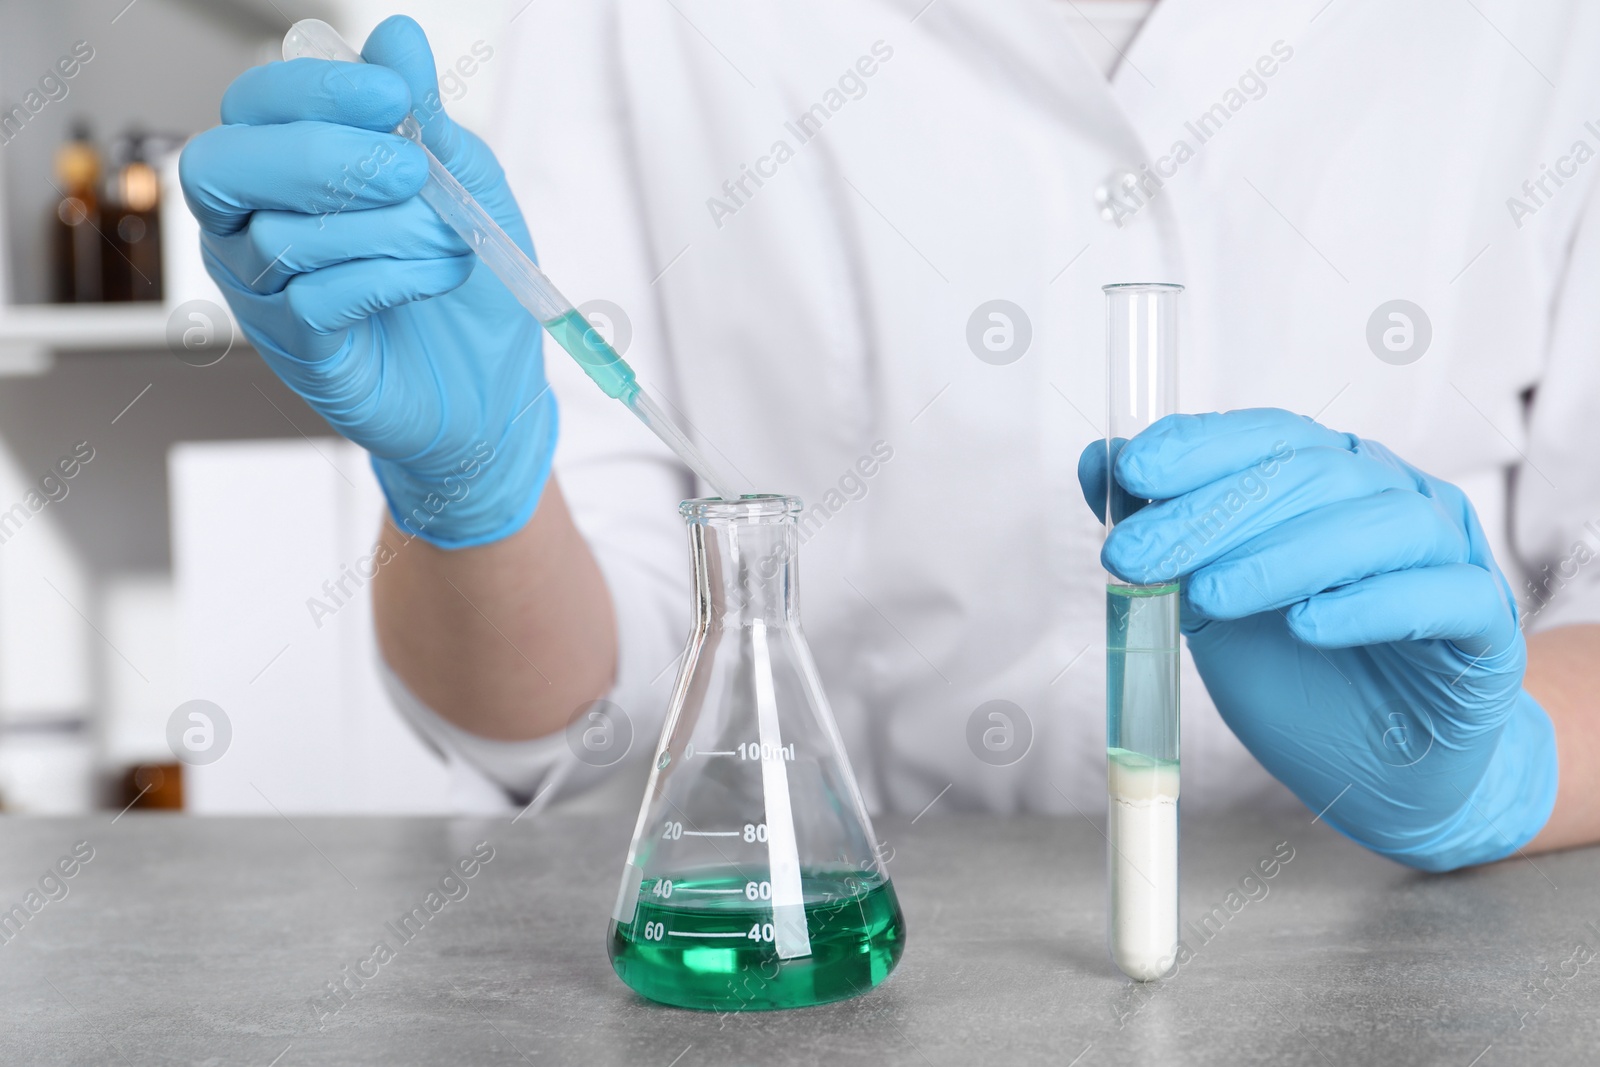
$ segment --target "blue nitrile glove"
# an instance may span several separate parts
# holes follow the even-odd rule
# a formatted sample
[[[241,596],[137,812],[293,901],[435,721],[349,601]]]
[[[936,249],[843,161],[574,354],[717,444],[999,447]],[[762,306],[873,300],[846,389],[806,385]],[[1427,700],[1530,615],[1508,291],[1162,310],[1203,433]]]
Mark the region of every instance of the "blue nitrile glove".
[[[398,15],[375,28],[363,49],[368,66],[303,59],[250,69],[233,82],[222,102],[223,125],[199,135],[185,148],[180,165],[184,194],[201,227],[205,261],[249,339],[274,371],[342,434],[368,449],[397,524],[439,545],[455,549],[502,539],[528,522],[547,479],[557,431],[557,411],[543,371],[540,327],[417,194],[427,174],[424,152],[391,131],[414,107],[430,149],[531,256],[529,233],[497,160],[480,139],[450,121],[440,108],[433,57],[421,28]]]
[[[1460,489],[1420,472],[1380,445],[1334,431],[1285,410],[1259,409],[1164,418],[1122,446],[1114,466],[1118,484],[1137,497],[1157,501],[1117,524],[1102,550],[1103,565],[1126,581],[1152,583],[1183,577],[1182,626],[1196,665],[1225,722],[1263,765],[1311,809],[1355,842],[1414,868],[1444,870],[1502,858],[1532,839],[1551,814],[1557,783],[1556,747],[1550,719],[1522,687],[1526,650],[1512,593],[1491,554],[1474,511]],[[1080,458],[1080,481],[1091,506],[1103,513],[1106,449],[1096,442]]]

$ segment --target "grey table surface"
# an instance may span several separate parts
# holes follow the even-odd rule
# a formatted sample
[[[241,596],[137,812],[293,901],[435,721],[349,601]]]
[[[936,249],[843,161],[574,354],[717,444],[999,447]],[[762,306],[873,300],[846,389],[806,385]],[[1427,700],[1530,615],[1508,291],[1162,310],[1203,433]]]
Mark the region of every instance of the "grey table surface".
[[[1537,857],[1447,876],[1422,876],[1367,854],[1306,814],[1185,821],[1183,912],[1190,925],[1210,913],[1204,937],[1185,926],[1192,955],[1172,978],[1146,987],[1127,982],[1109,964],[1104,947],[1103,840],[1085,819],[938,817],[878,821],[909,927],[906,955],[885,985],[851,1002],[790,1012],[716,1015],[656,1007],[634,995],[611,974],[603,941],[632,820],[551,814],[517,821],[384,818],[191,818],[134,814],[70,820],[13,817],[0,822],[0,908],[22,903],[62,855],[94,851],[71,879],[48,880],[21,928],[0,927],[0,1064],[625,1064],[636,1067],[754,1064],[1447,1064],[1600,1064],[1600,849]],[[318,998],[388,934],[386,923],[424,902],[442,873],[485,840],[494,857],[347,1002]],[[1293,855],[1268,879],[1246,877],[1273,852]]]

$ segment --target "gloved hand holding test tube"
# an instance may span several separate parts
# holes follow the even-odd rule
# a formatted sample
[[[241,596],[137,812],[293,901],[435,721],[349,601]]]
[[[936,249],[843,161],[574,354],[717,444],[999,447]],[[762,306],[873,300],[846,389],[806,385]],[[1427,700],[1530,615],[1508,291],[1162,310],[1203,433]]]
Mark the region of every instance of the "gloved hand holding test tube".
[[[731,482],[715,468],[638,382],[634,371],[581,315],[483,207],[423,144],[421,127],[414,115],[408,115],[393,132],[416,143],[427,154],[428,178],[419,195],[455,231],[607,395],[621,401],[723,499],[738,499]],[[312,18],[295,23],[283,40],[284,59],[311,58],[360,64],[366,60],[327,23]]]

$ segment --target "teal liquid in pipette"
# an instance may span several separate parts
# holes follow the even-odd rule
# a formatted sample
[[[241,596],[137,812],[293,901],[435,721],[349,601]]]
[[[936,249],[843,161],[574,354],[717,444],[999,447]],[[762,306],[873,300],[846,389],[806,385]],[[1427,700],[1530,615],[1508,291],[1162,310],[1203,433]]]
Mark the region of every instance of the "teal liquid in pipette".
[[[578,310],[573,309],[555,318],[541,323],[545,329],[579,364],[590,378],[611,398],[620,400],[678,455],[684,462],[723,499],[738,499],[731,485],[638,383],[634,371]]]
[[[611,398],[627,401],[637,389],[635,374],[622,358],[578,310],[573,309],[559,317],[542,324],[554,339],[577,360],[591,379]]]

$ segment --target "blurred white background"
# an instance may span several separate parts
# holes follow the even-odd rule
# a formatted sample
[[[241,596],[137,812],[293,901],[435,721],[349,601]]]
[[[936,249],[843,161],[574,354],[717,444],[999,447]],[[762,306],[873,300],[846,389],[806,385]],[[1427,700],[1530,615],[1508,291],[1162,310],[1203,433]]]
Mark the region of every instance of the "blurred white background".
[[[53,159],[75,123],[86,122],[102,152],[131,127],[181,140],[216,123],[221,93],[240,70],[275,59],[291,18],[324,17],[357,44],[379,20],[398,11],[421,21],[444,65],[482,41],[496,50],[446,106],[469,127],[487,124],[509,19],[526,0],[459,2],[234,0],[0,0],[0,112],[28,111],[5,128],[0,159],[0,809],[68,813],[171,797],[160,772],[134,768],[172,763],[168,719],[186,700],[208,700],[224,710],[233,731],[227,754],[213,765],[183,769],[183,806],[192,811],[440,811],[453,806],[444,769],[390,711],[378,686],[365,590],[318,624],[307,604],[371,549],[381,501],[361,452],[341,442],[264,368],[242,340],[217,364],[198,368],[173,356],[166,338],[175,307],[194,298],[222,301],[200,267],[194,224],[178,195],[171,155],[162,168],[163,301],[141,303],[51,305],[52,221],[62,194]],[[94,456],[40,511],[26,508],[28,493],[82,441]],[[27,95],[80,40],[93,48],[93,58],[48,98]]]

